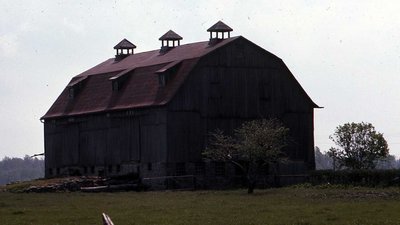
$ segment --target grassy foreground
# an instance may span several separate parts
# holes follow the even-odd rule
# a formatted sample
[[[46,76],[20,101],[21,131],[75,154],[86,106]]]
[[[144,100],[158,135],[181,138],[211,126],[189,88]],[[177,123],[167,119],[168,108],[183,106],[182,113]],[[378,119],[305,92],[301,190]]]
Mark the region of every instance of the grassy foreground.
[[[259,225],[266,224],[277,225],[291,224],[295,225],[322,224],[358,224],[362,225],[375,224],[400,224],[400,189],[331,188],[321,188],[309,187],[259,190],[253,195],[247,195],[245,190],[219,191],[171,192],[149,192],[139,193],[133,192],[111,193],[28,193],[16,193],[0,192],[0,224],[5,225],[58,225],[76,224],[81,225],[101,225],[101,213],[106,212],[112,219],[116,225],[176,224],[187,225],[223,225],[250,224]]]

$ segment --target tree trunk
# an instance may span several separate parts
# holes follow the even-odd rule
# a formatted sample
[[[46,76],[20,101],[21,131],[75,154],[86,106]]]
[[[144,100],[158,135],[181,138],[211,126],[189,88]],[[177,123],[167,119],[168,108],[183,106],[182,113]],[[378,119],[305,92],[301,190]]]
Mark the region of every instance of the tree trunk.
[[[254,193],[254,190],[256,186],[257,178],[257,173],[256,166],[251,162],[250,161],[249,166],[247,171],[248,189],[248,194],[250,194]]]
[[[254,180],[249,180],[248,183],[248,194],[253,194],[254,192],[255,187],[256,185],[256,181]]]

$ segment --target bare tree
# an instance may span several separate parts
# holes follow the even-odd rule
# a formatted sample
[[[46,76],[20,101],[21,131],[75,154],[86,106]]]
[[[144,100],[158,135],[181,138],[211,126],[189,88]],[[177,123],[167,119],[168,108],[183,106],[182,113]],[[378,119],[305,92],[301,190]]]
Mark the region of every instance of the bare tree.
[[[204,153],[205,156],[215,161],[221,161],[230,162],[234,164],[242,170],[246,176],[248,183],[248,193],[253,193],[256,185],[259,167],[280,162],[285,160],[283,151],[281,150],[287,145],[288,133],[289,129],[283,126],[283,125],[278,119],[262,119],[260,120],[255,120],[243,123],[240,127],[236,129],[233,136],[225,135],[222,131],[218,130],[210,134],[212,138],[210,144]]]

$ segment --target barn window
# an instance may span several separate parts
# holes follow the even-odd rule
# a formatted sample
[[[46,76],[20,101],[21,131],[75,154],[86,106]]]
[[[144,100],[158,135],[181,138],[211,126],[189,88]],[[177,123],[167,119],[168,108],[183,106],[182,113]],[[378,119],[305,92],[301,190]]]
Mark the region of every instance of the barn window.
[[[181,61],[174,61],[161,68],[160,70],[156,71],[156,74],[158,74],[159,85],[162,87],[167,85],[169,81],[173,78],[174,74],[176,74],[181,64]]]
[[[86,81],[87,77],[78,77],[69,83],[67,87],[68,87],[68,96],[70,99],[74,99],[78,94],[82,88],[85,81]]]
[[[48,174],[52,176],[53,174],[53,169],[51,168],[49,168],[48,172],[50,173]]]
[[[176,175],[179,176],[186,175],[186,172],[185,163],[176,163]]]
[[[60,168],[57,168],[56,170],[56,174],[59,175],[60,173]]]
[[[161,86],[165,86],[167,82],[168,76],[167,74],[163,73],[161,74],[159,74],[159,85]]]
[[[70,99],[73,99],[75,97],[74,94],[75,92],[74,87],[70,87],[69,90],[68,95]]]
[[[119,83],[116,79],[116,81],[113,81],[112,84],[112,90],[114,91],[118,91],[119,89]]]
[[[87,166],[84,166],[83,168],[84,174],[87,174],[88,173],[88,169]]]
[[[225,162],[215,162],[215,175],[218,176],[224,176],[225,174]]]
[[[129,69],[125,70],[110,78],[108,79],[111,81],[112,91],[115,92],[116,92],[122,89],[123,86],[126,82],[128,80],[129,74],[132,74],[134,70],[134,67],[133,69]]]
[[[113,92],[117,92],[121,90],[127,79],[127,75],[125,73],[125,75],[118,77],[114,77],[110,79],[111,81],[112,86],[112,90]]]

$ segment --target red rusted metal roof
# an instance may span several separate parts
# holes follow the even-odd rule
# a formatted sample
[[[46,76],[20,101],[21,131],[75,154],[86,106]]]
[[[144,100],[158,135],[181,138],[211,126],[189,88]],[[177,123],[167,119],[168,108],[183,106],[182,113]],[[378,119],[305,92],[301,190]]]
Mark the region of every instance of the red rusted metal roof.
[[[188,44],[178,46],[163,54],[156,50],[130,55],[120,61],[115,62],[114,58],[109,59],[90,69],[74,77],[42,119],[71,116],[125,109],[164,105],[172,98],[187,76],[197,63],[200,58],[205,55],[231,42],[240,37],[234,37],[223,40],[217,44],[212,46],[208,45],[208,41]],[[169,81],[168,85],[161,87],[158,80],[158,73],[178,64],[179,64],[178,70],[173,78]],[[113,92],[111,81],[127,74],[127,79],[120,90]],[[79,93],[72,100],[68,94],[69,88],[81,82]]]
[[[208,41],[188,44],[177,46],[171,49],[165,54],[161,53],[157,50],[133,54],[128,56],[120,61],[116,62],[113,57],[84,72],[78,75],[78,77],[118,71],[129,69],[142,67],[152,65],[172,62],[172,61],[188,59],[201,57],[206,54],[238,38],[239,37],[234,37],[225,39],[217,44],[212,46],[208,45]]]
[[[161,40],[182,40],[183,38],[179,35],[173,31],[171,30],[170,30],[167,32],[158,39]]]
[[[66,86],[71,87],[72,87],[81,82],[85,80],[87,77],[83,76],[84,77],[79,77],[79,78],[72,81]]]
[[[233,31],[233,29],[221,21],[218,21],[217,23],[212,26],[208,29],[206,30],[209,32],[228,32]]]
[[[119,42],[115,47],[114,45],[114,49],[129,49],[136,48],[136,46],[132,43],[126,39],[123,39],[123,40]]]

